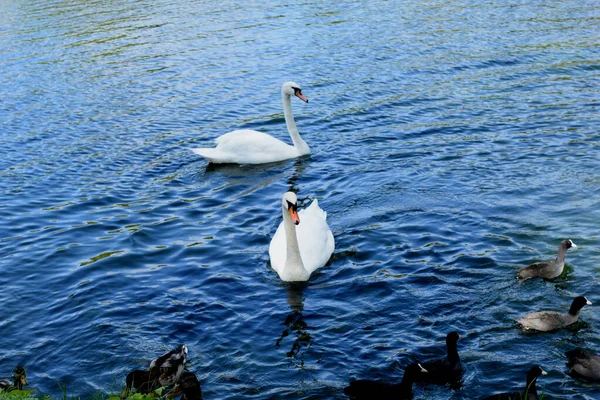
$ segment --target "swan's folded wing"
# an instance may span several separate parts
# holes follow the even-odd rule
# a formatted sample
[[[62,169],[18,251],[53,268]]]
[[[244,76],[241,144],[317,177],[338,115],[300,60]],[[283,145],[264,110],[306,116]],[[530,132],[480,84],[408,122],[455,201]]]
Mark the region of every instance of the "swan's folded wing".
[[[231,150],[232,148],[237,149],[237,146],[250,146],[253,148],[264,144],[266,147],[271,141],[282,142],[262,132],[251,130],[236,130],[225,134],[215,139],[215,141],[220,148]]]
[[[296,149],[278,139],[264,133],[252,130],[236,130],[223,135],[214,140],[218,146],[215,148],[200,148],[192,149],[193,152],[205,158],[210,162],[217,163],[258,164],[280,161],[298,156]]]
[[[307,208],[300,211],[300,215],[303,215],[304,213],[312,215],[318,217],[323,218],[321,219],[326,220],[327,215],[326,211],[325,211],[319,207],[318,203],[318,199],[314,199],[310,205]]]
[[[295,148],[267,134],[252,130],[238,130],[226,134],[216,139],[218,150],[234,155],[245,163],[257,163],[274,162],[297,157],[297,152]]]
[[[314,208],[311,210],[316,201],[312,205],[306,209],[301,211],[300,216],[300,223],[296,228],[300,251],[305,269],[310,273],[326,264],[329,260],[335,248],[335,243],[333,235],[325,219],[325,212],[317,207],[319,212]]]

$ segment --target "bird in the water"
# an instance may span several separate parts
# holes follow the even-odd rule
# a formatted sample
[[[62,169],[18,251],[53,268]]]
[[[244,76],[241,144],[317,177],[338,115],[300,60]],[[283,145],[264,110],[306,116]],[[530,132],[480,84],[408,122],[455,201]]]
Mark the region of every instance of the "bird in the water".
[[[13,381],[7,380],[0,380],[0,391],[9,392],[13,390],[22,390],[24,386],[28,385],[28,381],[27,381],[25,369],[19,365],[13,371]]]
[[[307,103],[308,99],[303,95],[302,90],[298,84],[293,82],[285,82],[281,88],[281,93],[286,125],[293,144],[292,146],[264,133],[248,129],[232,131],[223,135],[216,139],[217,146],[213,148],[202,148],[192,149],[193,152],[205,158],[209,163],[261,164],[276,162],[299,157],[311,153],[308,145],[301,137],[296,126],[291,107],[291,96],[294,96]]]
[[[583,296],[578,296],[573,300],[568,313],[564,313],[552,311],[545,311],[535,312],[527,314],[521,318],[516,320],[525,330],[534,330],[546,332],[564,328],[577,322],[580,311],[585,305],[591,305],[592,303]]]
[[[396,400],[411,400],[413,396],[412,386],[415,379],[420,373],[428,373],[419,363],[411,363],[405,369],[401,383],[394,384],[383,382],[367,380],[359,380],[351,381],[349,386],[344,389],[344,393],[351,398],[359,400],[361,399]]]
[[[429,383],[440,385],[450,384],[453,387],[460,387],[460,383],[464,372],[457,349],[457,340],[462,337],[455,331],[447,334],[446,340],[447,352],[447,356],[445,357],[421,363],[422,367],[429,372],[425,374],[419,374],[416,379],[416,382]]]
[[[489,396],[481,400],[538,400],[537,390],[536,383],[538,377],[542,375],[548,375],[542,368],[538,366],[534,366],[528,371],[526,385],[523,391],[508,392],[504,393],[496,394]]]
[[[583,349],[575,349],[565,352],[568,359],[567,366],[569,367],[569,371],[575,378],[583,378],[590,381],[600,381],[600,356]]]
[[[327,213],[319,207],[318,200],[314,199],[310,206],[298,212],[297,195],[293,192],[287,192],[283,195],[281,205],[282,219],[269,245],[269,254],[271,266],[283,281],[290,282],[308,281],[314,271],[326,265],[334,251],[335,245],[333,234],[326,221]]]
[[[173,388],[171,392],[166,396],[167,400],[177,396],[180,394],[183,394],[180,400],[203,400],[203,397],[201,389],[200,384],[195,374],[189,371],[184,371],[179,378],[176,384]]]
[[[187,347],[181,343],[177,348],[166,353],[152,361],[148,370],[150,381],[158,381],[161,386],[169,386],[175,384],[184,370],[185,365],[188,352]]]
[[[517,279],[525,280],[530,278],[539,277],[546,279],[554,279],[562,274],[564,267],[564,262],[566,253],[569,248],[576,248],[575,243],[568,239],[561,242],[558,248],[558,254],[555,260],[543,262],[538,262],[527,266],[520,269],[517,274]]]

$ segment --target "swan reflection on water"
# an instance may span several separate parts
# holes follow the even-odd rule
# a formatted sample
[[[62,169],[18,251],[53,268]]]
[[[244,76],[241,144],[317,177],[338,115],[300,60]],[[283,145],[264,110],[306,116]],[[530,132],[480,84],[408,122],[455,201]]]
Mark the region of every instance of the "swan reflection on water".
[[[229,177],[255,177],[260,173],[267,171],[286,173],[286,174],[292,171],[292,175],[287,180],[288,185],[295,187],[296,183],[306,168],[306,165],[302,165],[305,161],[310,159],[310,155],[306,155],[292,160],[285,160],[264,164],[239,164],[231,163],[219,164],[209,163],[205,165],[204,172],[211,173],[219,172]]]
[[[288,351],[286,351],[286,355],[295,366],[300,368],[304,368],[304,361],[303,357],[304,353],[313,343],[313,339],[309,331],[309,327],[303,319],[302,310],[303,312],[303,292],[306,286],[306,283],[292,283],[285,286],[291,311],[286,317],[284,324],[286,326],[281,335],[276,341],[276,348],[279,349],[284,339],[289,336],[293,337],[292,348]]]
[[[288,191],[292,191],[296,193],[299,193],[298,182],[299,178],[303,175],[305,170],[308,166],[303,162],[311,156],[304,156],[294,160],[292,174],[288,177],[287,181],[288,187],[289,185]]]
[[[204,171],[196,174],[195,181],[201,181],[205,179],[203,174],[217,174],[227,179],[225,186],[230,186],[238,184],[246,184],[253,187],[244,192],[245,196],[257,190],[271,185],[286,179],[290,191],[297,193],[299,192],[297,182],[307,167],[306,162],[311,156],[305,156],[292,160],[288,160],[267,164],[258,165],[218,164],[209,163],[205,167]]]

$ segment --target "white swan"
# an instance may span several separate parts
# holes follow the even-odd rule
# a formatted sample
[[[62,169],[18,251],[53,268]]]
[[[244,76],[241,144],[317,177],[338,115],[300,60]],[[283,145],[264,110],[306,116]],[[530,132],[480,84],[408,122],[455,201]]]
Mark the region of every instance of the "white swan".
[[[293,143],[293,147],[269,135],[253,130],[238,130],[227,133],[219,137],[215,140],[217,144],[217,148],[202,148],[192,149],[193,152],[203,157],[209,162],[214,163],[259,164],[275,162],[302,156],[310,153],[309,147],[299,134],[292,114],[291,103],[291,95],[295,95],[303,101],[308,102],[307,98],[303,95],[299,85],[293,82],[287,82],[282,85],[281,91],[284,115],[289,134]]]
[[[298,281],[307,281],[313,271],[325,265],[330,258],[335,248],[334,237],[326,221],[326,212],[320,208],[316,199],[306,208],[297,213],[297,198],[295,193],[289,191],[283,195],[282,204],[282,211],[283,219],[270,243],[269,254],[272,267],[283,281],[291,282]]]

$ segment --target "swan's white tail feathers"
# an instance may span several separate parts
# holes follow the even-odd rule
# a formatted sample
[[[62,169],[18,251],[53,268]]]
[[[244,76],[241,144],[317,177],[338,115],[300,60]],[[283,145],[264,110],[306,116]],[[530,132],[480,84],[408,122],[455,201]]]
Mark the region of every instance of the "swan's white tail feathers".
[[[318,200],[314,199],[310,205],[305,210],[305,212],[313,214],[320,217],[324,220],[326,220],[327,214],[327,212],[320,208],[318,204]]]
[[[214,148],[198,148],[194,149],[191,149],[192,152],[201,156],[210,162],[217,162],[217,164],[221,158],[222,160],[225,155],[224,153]]]

